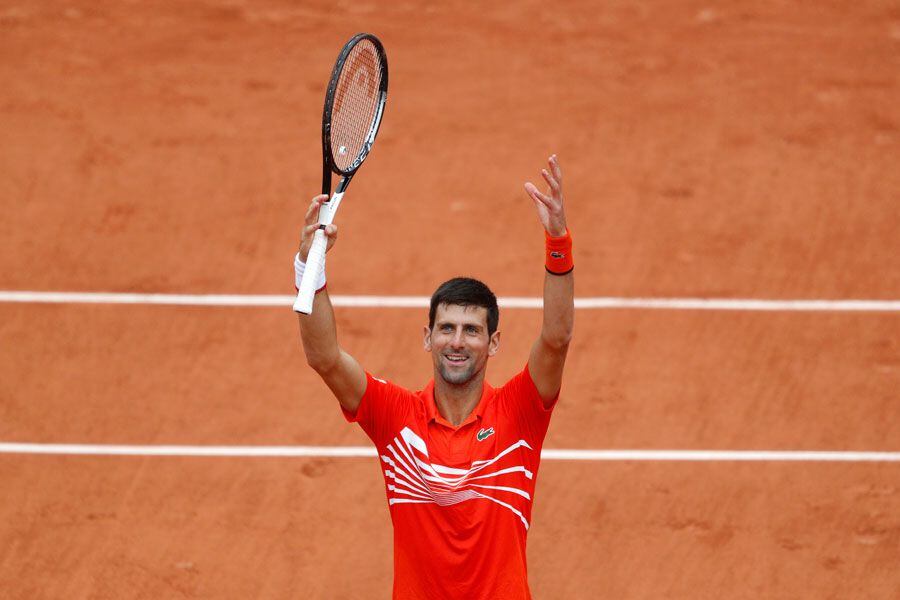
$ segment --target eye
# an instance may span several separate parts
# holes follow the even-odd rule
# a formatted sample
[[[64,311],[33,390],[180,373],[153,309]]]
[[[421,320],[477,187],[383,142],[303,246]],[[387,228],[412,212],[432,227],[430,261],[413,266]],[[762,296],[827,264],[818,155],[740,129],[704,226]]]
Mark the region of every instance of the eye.
[[[467,333],[472,334],[478,334],[480,330],[478,327],[470,325],[466,327],[466,329]]]

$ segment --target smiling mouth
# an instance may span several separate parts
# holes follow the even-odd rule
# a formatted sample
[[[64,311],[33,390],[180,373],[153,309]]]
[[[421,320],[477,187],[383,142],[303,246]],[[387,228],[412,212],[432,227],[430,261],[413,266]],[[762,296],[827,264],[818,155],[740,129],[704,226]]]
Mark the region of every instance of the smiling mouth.
[[[455,354],[445,354],[444,357],[446,360],[452,364],[463,364],[468,360],[468,356]]]

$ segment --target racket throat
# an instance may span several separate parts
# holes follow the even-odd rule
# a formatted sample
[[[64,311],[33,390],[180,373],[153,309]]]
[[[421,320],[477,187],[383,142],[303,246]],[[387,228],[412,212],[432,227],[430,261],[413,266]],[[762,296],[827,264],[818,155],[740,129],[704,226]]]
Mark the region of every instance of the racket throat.
[[[346,189],[349,185],[350,179],[349,177],[342,177],[335,191],[335,195],[339,194],[343,195],[345,193]]]
[[[332,168],[329,159],[327,145],[324,150],[325,154],[323,161],[323,177],[322,194],[329,196],[331,195],[331,176]]]

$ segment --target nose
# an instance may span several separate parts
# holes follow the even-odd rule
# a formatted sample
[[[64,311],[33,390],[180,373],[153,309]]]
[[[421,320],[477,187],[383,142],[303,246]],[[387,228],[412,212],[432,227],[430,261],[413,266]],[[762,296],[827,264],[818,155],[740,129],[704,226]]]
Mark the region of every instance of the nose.
[[[455,331],[451,340],[451,345],[455,348],[461,348],[463,345],[463,341],[464,339],[462,329],[458,327]]]

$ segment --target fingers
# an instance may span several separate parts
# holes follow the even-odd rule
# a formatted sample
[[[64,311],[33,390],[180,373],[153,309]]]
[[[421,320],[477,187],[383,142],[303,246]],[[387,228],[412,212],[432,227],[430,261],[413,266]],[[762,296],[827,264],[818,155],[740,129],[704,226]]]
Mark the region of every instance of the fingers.
[[[561,186],[562,180],[562,174],[560,166],[558,160],[557,155],[553,154],[548,160],[549,167],[555,179]]]
[[[542,169],[541,173],[544,179],[550,187],[555,194],[559,194],[561,192],[561,188],[560,184],[546,169]]]
[[[315,223],[304,226],[304,238],[312,238],[320,227],[319,223]],[[333,224],[329,224],[323,229],[325,236],[331,239],[336,239],[338,230],[337,225]]]
[[[322,194],[314,197],[309,206],[305,215],[305,223],[308,225],[315,223],[318,219],[318,209],[324,202],[328,200],[328,196]]]
[[[541,174],[549,189],[546,193],[542,193],[532,182],[525,183],[525,189],[535,204],[539,218],[547,233],[554,237],[564,235],[567,229],[563,203],[562,180],[562,173],[557,156],[553,154],[548,159],[548,168],[541,169]]]
[[[549,208],[553,208],[553,203],[552,199],[538,190],[530,181],[525,184],[525,190],[532,198],[534,200]]]
[[[336,242],[338,230],[336,225],[332,224],[328,224],[323,230],[325,234],[326,238],[326,251],[330,250]]]
[[[562,175],[557,156],[554,154],[548,158],[548,169],[542,169],[541,173],[544,179],[550,187],[555,197],[561,198],[562,192]]]
[[[525,191],[537,206],[543,206],[543,203],[539,197],[540,193],[534,186],[534,185],[529,182],[525,184]]]
[[[300,245],[298,250],[301,261],[306,262],[308,257],[309,252],[317,231],[322,227],[316,222],[304,226]],[[337,240],[338,230],[337,225],[329,224],[322,229],[326,238],[326,251],[330,250]]]

